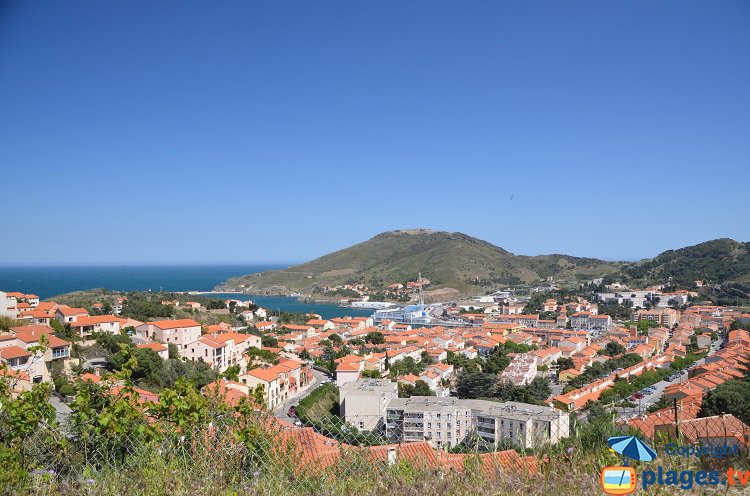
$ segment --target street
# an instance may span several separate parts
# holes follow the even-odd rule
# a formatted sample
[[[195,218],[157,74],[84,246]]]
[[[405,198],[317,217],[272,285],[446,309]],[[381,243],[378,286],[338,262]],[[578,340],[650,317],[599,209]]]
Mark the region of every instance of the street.
[[[652,405],[657,402],[662,395],[665,388],[670,385],[685,382],[688,378],[688,369],[681,371],[679,378],[673,381],[669,381],[663,380],[652,385],[655,389],[652,393],[648,394],[644,393],[644,398],[638,401],[638,407],[630,408],[617,408],[618,417],[622,419],[631,418],[639,415],[643,413]],[[723,342],[723,338],[721,337],[712,343],[706,356],[711,356],[719,350]],[[705,357],[695,362],[691,367],[702,365],[705,363]]]
[[[297,419],[288,415],[289,408],[298,404],[300,400],[307,396],[319,386],[319,385],[330,376],[313,368],[313,379],[310,385],[304,390],[299,392],[285,401],[274,409],[273,413],[275,417],[290,424],[294,425]]]

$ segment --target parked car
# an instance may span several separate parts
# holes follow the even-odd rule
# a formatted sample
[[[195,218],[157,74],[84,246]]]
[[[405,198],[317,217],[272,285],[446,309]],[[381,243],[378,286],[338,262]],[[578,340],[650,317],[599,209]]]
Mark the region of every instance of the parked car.
[[[296,412],[296,408],[295,406],[291,406],[288,410],[288,416],[292,417],[296,417],[297,416]]]
[[[630,397],[632,402],[632,400],[638,400],[643,399],[645,395],[641,393],[635,393]]]

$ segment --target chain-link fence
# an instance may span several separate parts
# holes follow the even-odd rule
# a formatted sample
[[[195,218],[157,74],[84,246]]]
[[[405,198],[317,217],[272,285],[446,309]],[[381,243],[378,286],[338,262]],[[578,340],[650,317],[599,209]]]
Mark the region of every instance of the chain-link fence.
[[[583,416],[541,406],[443,398],[413,397],[390,402],[376,415],[361,413],[355,408],[336,414],[290,416],[288,412],[274,414],[260,408],[226,408],[197,412],[187,403],[166,415],[162,412],[133,409],[134,402],[111,402],[101,408],[76,408],[58,423],[40,422],[24,433],[13,429],[13,412],[0,412],[0,441],[15,448],[13,464],[31,473],[32,492],[41,491],[41,484],[54,482],[59,487],[101,489],[102,480],[114,477],[131,478],[135,485],[144,477],[153,477],[166,485],[189,482],[187,493],[201,494],[213,487],[232,487],[259,493],[320,494],[336,492],[346,486],[345,493],[366,492],[368,488],[402,483],[406,480],[459,480],[463,484],[472,483],[477,495],[502,483],[516,488],[535,487],[580,469],[585,477],[576,487],[596,489],[597,472],[602,466],[642,463],[610,448],[607,442],[610,437],[634,435],[658,453],[657,463],[682,470],[746,467],[750,428],[732,415],[697,418],[689,408],[677,404],[671,415],[666,411],[627,418],[611,411]]]

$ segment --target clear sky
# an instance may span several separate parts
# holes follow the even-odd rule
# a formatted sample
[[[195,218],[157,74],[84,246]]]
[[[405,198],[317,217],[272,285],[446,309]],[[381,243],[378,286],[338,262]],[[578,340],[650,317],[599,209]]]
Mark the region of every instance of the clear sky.
[[[312,258],[392,229],[419,227],[466,232],[520,254],[558,253],[614,259],[636,259],[721,236],[750,242],[750,1],[509,2],[369,1],[229,2],[149,1],[16,1],[0,1],[0,196],[3,224],[0,234],[0,265],[36,264],[293,262]]]

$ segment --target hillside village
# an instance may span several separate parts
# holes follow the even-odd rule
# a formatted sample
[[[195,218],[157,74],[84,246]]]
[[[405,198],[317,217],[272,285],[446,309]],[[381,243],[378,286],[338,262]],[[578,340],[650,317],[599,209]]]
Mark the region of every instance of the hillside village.
[[[635,290],[614,284],[590,299],[582,297],[516,297],[512,288],[481,297],[466,305],[443,304],[441,325],[424,325],[369,316],[324,319],[312,314],[294,323],[285,322],[247,301],[228,300],[223,303],[244,323],[202,324],[192,318],[137,320],[120,314],[126,299],[93,303],[90,308],[76,308],[17,292],[0,292],[0,316],[10,323],[0,338],[0,371],[17,392],[29,391],[34,383],[52,382],[58,392],[60,413],[75,389],[62,390],[61,385],[85,381],[107,384],[115,391],[124,381],[112,374],[115,351],[84,360],[86,349],[101,349],[109,339],[118,339],[151,360],[199,364],[206,370],[203,391],[220,392],[229,404],[251,396],[288,428],[302,432],[315,427],[316,417],[298,415],[294,408],[314,391],[334,392],[341,422],[362,433],[375,433],[385,444],[425,446],[429,450],[454,450],[471,442],[489,454],[554,445],[571,435],[571,416],[592,420],[602,407],[615,413],[619,425],[636,429],[650,439],[681,424],[691,425],[696,444],[713,417],[700,416],[703,399],[723,383],[746,376],[750,315],[729,307],[692,303],[692,291],[663,291],[662,286]],[[732,416],[732,429],[724,437],[747,446],[748,425]],[[628,319],[616,318],[598,311],[609,304],[629,309]],[[159,388],[137,386],[142,401],[159,402]],[[159,305],[202,309],[200,302],[164,301]],[[437,455],[434,463],[453,463],[444,455]]]

